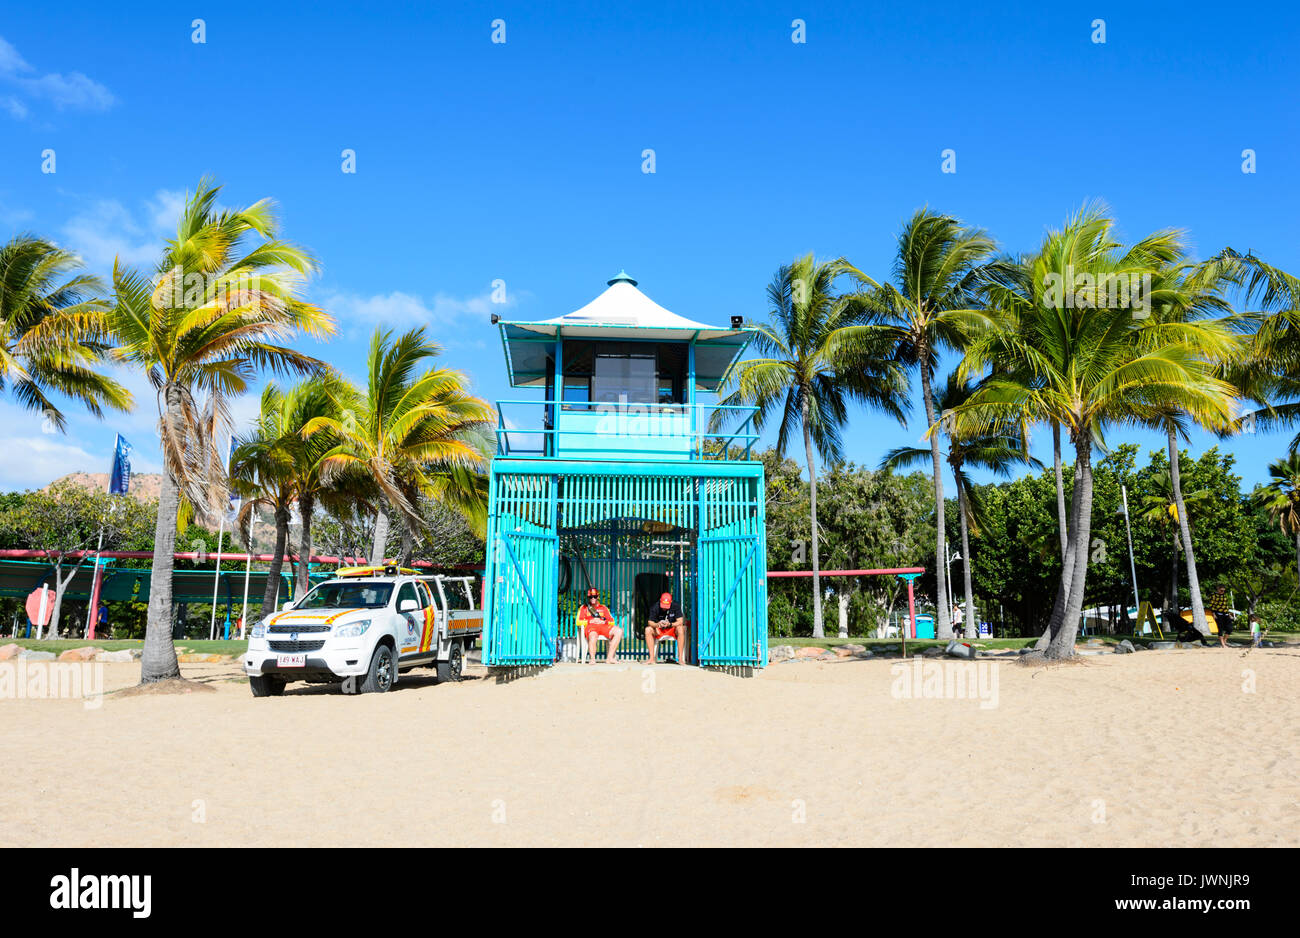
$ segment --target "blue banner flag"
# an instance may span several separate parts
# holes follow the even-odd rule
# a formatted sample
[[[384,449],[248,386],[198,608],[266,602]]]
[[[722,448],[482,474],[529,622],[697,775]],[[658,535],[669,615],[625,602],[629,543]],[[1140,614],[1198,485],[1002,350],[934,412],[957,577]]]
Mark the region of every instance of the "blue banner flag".
[[[126,495],[129,490],[131,472],[131,466],[129,456],[133,446],[118,433],[116,440],[114,457],[109,484],[109,494]]]

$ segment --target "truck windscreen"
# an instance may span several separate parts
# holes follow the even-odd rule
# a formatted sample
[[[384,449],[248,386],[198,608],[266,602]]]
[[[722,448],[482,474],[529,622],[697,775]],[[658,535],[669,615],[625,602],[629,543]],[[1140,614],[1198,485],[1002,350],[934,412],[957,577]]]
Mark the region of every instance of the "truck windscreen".
[[[361,581],[327,582],[316,587],[295,605],[294,609],[362,608],[379,608],[387,606],[393,590],[393,584],[389,582]]]

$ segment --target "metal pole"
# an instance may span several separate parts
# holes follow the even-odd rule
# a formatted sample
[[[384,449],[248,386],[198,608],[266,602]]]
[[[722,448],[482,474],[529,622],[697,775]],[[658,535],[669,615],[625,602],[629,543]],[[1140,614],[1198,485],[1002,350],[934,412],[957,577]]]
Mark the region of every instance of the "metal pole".
[[[92,587],[87,619],[86,632],[87,640],[95,640],[95,622],[98,600],[100,593],[100,567],[104,529],[101,523],[94,567],[92,575]]]
[[[946,571],[946,576],[947,600],[949,607],[949,620],[951,625],[955,618],[955,611],[952,588],[951,565],[952,559],[947,539],[945,537]]]
[[[1126,486],[1121,485],[1124,516],[1126,524],[1126,534],[1135,604],[1135,609],[1140,610],[1141,606],[1138,594],[1135,565],[1132,543],[1127,498]],[[1134,631],[1137,631],[1135,623]]]
[[[255,542],[254,531],[256,519],[256,510],[255,505],[251,510],[249,534],[249,542],[243,600],[241,608],[240,625],[241,639],[243,638],[246,625],[246,614],[248,601],[249,581],[253,552],[255,548]]]
[[[218,548],[216,556],[216,565],[214,573],[214,584],[210,630],[210,640],[215,639],[215,623],[217,599],[220,580],[220,568],[224,528],[225,513],[223,512],[219,525],[219,533]]]
[[[916,635],[916,616],[913,583],[913,579],[909,578],[907,579],[911,638],[915,639]],[[906,630],[904,630],[903,649],[905,656],[906,652]]]

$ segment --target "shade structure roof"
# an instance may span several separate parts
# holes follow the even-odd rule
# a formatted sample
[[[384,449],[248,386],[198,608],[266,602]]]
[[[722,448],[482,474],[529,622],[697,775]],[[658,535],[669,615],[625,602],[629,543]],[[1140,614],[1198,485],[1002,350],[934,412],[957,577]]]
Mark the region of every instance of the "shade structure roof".
[[[499,322],[511,385],[518,387],[544,386],[549,372],[554,339],[580,338],[617,341],[637,340],[694,342],[695,346],[696,388],[711,391],[717,389],[720,380],[748,343],[752,334],[752,329],[709,325],[685,318],[659,305],[638,289],[637,282],[621,271],[597,297],[583,307],[558,317],[532,322],[504,321]]]

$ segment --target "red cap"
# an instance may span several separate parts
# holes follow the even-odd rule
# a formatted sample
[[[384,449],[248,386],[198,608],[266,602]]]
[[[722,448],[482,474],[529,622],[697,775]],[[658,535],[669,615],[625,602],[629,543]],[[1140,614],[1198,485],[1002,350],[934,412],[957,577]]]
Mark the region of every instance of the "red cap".
[[[592,587],[588,589],[586,594],[588,598],[593,597],[599,597],[599,591],[596,587]]]
[[[666,592],[661,595],[659,602],[660,606],[664,608],[667,608],[672,604],[673,598],[671,593]]]

